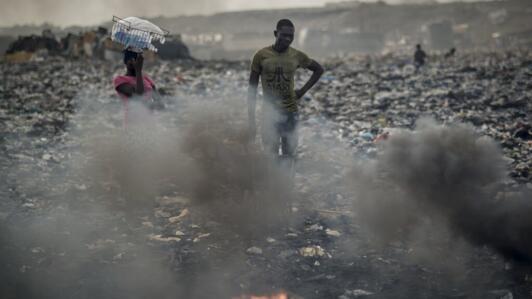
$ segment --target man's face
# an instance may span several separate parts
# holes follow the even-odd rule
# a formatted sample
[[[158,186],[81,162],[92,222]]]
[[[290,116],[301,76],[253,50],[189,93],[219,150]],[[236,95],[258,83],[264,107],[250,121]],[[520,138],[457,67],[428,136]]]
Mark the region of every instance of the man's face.
[[[135,58],[129,58],[126,63],[126,66],[129,68],[134,68],[134,67],[136,60]]]
[[[126,52],[124,58],[126,67],[128,70],[129,71],[134,71],[136,62],[137,54],[136,54],[132,52]]]
[[[289,26],[282,26],[280,29],[275,31],[276,40],[276,44],[282,49],[286,49],[290,46],[294,39],[294,28]]]

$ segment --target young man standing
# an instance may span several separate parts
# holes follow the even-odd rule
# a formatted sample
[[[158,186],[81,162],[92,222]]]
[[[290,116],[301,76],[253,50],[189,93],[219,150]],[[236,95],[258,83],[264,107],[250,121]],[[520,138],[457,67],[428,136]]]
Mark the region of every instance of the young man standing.
[[[322,66],[302,52],[291,47],[290,46],[294,39],[295,27],[289,19],[283,19],[278,22],[274,32],[275,44],[264,48],[258,51],[253,58],[251,68],[248,93],[248,106],[249,126],[251,141],[255,140],[256,130],[255,113],[257,89],[260,78],[262,84],[264,99],[264,103],[262,111],[262,117],[261,134],[263,146],[275,156],[279,155],[279,148],[281,148],[282,157],[293,161],[296,152],[297,140],[296,128],[298,119],[298,100],[303,97],[308,90],[314,86],[324,72]],[[312,70],[313,74],[303,87],[295,90],[294,77],[297,68]]]

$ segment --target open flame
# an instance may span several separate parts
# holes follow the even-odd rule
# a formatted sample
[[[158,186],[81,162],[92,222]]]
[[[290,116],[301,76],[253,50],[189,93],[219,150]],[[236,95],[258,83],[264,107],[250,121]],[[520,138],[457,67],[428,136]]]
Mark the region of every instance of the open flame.
[[[289,297],[287,293],[286,292],[282,292],[277,294],[271,295],[242,295],[238,297],[234,297],[231,299],[289,299]]]

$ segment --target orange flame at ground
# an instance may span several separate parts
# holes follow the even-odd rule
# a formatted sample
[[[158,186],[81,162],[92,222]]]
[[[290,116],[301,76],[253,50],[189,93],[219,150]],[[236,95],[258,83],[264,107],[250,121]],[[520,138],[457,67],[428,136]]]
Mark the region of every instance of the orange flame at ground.
[[[234,297],[231,299],[287,299],[289,298],[287,293],[281,292],[281,293],[273,295],[242,295],[238,297]]]

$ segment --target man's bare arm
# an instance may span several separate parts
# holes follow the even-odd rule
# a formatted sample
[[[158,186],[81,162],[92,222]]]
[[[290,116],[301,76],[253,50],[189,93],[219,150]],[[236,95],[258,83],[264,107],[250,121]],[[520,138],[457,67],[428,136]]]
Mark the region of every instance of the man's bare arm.
[[[256,108],[256,98],[258,86],[260,75],[257,71],[251,71],[249,80],[248,95],[248,112],[249,130],[250,138],[252,141],[255,139],[256,131],[255,112]]]
[[[143,58],[142,54],[139,54],[136,59],[135,64],[136,85],[135,92],[136,94],[140,95],[144,94],[145,89],[144,88],[144,81],[142,73],[143,65]]]
[[[296,95],[298,99],[304,96],[307,91],[309,90],[317,83],[324,72],[323,68],[319,63],[314,60],[313,60],[307,68],[313,72],[313,74],[302,88],[298,90],[296,90]]]

